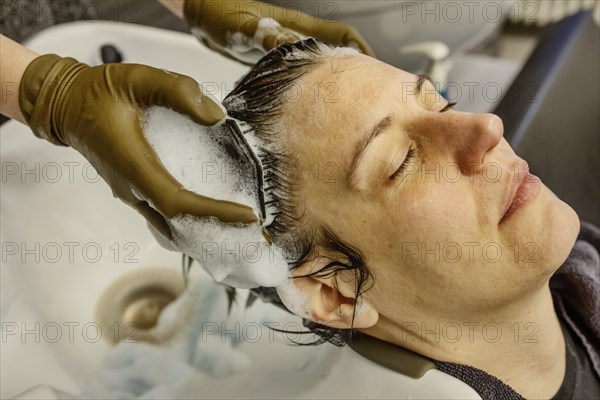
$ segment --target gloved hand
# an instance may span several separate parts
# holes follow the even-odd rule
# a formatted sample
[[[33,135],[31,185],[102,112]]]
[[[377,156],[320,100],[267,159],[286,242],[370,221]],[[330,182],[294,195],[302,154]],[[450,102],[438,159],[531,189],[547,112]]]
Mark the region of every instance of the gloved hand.
[[[145,108],[156,105],[166,107],[188,116],[198,124],[213,125],[225,116],[220,106],[204,95],[196,81],[189,77],[142,65],[132,64],[110,64],[91,67],[71,59],[51,54],[38,57],[29,64],[20,82],[19,105],[26,121],[36,135],[58,145],[71,146],[80,152],[95,168],[112,189],[113,195],[136,209],[165,237],[171,239],[172,235],[167,220],[177,214],[188,214],[196,216],[214,216],[225,222],[249,223],[258,220],[249,206],[213,199],[188,191],[168,173],[143,135],[140,124]]]
[[[260,50],[263,54],[276,47],[283,44],[297,41],[305,37],[313,37],[327,44],[349,47],[353,47],[367,55],[374,56],[373,52],[366,42],[356,30],[350,26],[339,22],[320,20],[306,14],[300,14],[296,11],[291,12],[291,19],[289,10],[257,1],[243,0],[228,1],[200,0],[185,0],[184,7],[184,18],[193,34],[210,48],[228,57],[247,64],[254,64],[259,58],[249,59],[245,52],[252,48]],[[267,17],[275,20],[277,24],[269,23]]]

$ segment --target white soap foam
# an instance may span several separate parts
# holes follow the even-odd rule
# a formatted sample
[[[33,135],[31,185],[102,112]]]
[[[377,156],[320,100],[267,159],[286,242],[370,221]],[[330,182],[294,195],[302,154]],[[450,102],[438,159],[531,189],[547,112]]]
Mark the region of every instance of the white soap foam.
[[[235,170],[235,162],[213,136],[219,132],[195,123],[188,117],[163,107],[151,107],[146,111],[142,126],[144,134],[149,143],[157,154],[160,160],[173,177],[179,181],[186,189],[211,198],[233,201],[254,206],[254,195],[255,189],[251,183],[243,182],[241,172]]]
[[[275,20],[271,18],[261,18],[258,22],[257,29],[253,37],[247,36],[238,31],[234,32],[227,32],[226,37],[227,46],[223,49],[236,58],[248,63],[255,64],[266,52],[263,47],[263,41],[268,36],[282,37],[287,34],[280,32],[281,25]],[[299,39],[305,39],[305,36],[297,32],[294,32]]]
[[[264,39],[268,36],[273,36],[277,37],[280,36],[284,36],[280,32],[281,25],[275,20],[271,18],[261,18],[258,22],[258,26],[253,38],[256,47],[262,47]]]
[[[227,46],[226,50],[228,51],[237,57],[252,57],[248,61],[255,63],[265,53],[263,50],[263,40],[268,35],[278,35],[281,25],[276,21],[270,18],[263,18],[259,20],[256,32],[252,37],[248,36],[243,33],[238,31],[232,32],[227,32],[226,37]]]
[[[211,281],[205,279],[192,281],[187,291],[163,310],[152,333],[160,339],[161,333],[168,333],[169,339],[160,346],[143,343],[120,343],[109,353],[93,378],[82,385],[81,398],[105,399],[162,398],[174,398],[176,389],[189,379],[200,380],[209,378],[221,378],[237,374],[248,369],[252,363],[248,356],[236,348],[236,344],[229,336],[222,334],[221,329],[231,329],[213,321],[222,321],[227,309],[227,297],[222,287]]]
[[[276,291],[286,308],[296,315],[308,319],[314,319],[311,312],[307,295],[298,288],[291,277],[280,285],[276,287]]]
[[[280,249],[274,245],[270,245],[262,235],[262,228],[256,224],[233,226],[229,224],[222,223],[215,218],[198,218],[187,215],[182,217],[177,216],[171,220],[175,231],[173,241],[179,250],[195,259],[217,282],[221,282],[237,288],[250,288],[260,286],[271,287],[276,286],[287,280],[288,274],[288,266]]]
[[[195,123],[185,116],[163,107],[153,107],[148,109],[142,124],[144,135],[169,173],[188,190],[213,198],[241,203],[257,209],[257,183],[244,181],[249,179],[247,173],[238,170],[240,165],[222,145],[225,139],[215,140],[215,133],[230,134],[229,131],[209,129]],[[177,215],[169,221],[174,236],[171,243],[151,228],[153,234],[161,245],[170,250],[176,250],[192,257],[217,281],[239,288],[251,288],[261,286],[271,287],[279,285],[287,280],[288,266],[282,251],[277,246],[269,244],[263,235],[262,227],[257,224],[237,224],[223,223],[214,217],[201,218],[188,215]],[[255,150],[259,147],[258,140],[250,135],[249,142]]]

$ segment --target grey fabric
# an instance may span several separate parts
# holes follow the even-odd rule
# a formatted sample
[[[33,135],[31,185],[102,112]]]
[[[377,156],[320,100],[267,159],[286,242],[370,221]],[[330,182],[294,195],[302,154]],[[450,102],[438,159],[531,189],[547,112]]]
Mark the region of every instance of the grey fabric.
[[[489,374],[484,371],[467,365],[444,362],[433,360],[437,369],[454,377],[464,382],[471,387],[480,395],[483,400],[526,400],[510,387],[497,378]]]
[[[585,347],[597,376],[600,377],[600,230],[597,226],[582,222],[578,239],[567,260],[555,274],[550,281],[550,286],[554,296],[555,306],[559,314],[571,327]]]
[[[564,380],[559,390],[551,400],[569,400],[573,399],[582,400],[596,400],[600,399],[600,382],[591,364],[590,358],[582,343],[575,337],[575,333],[562,318],[559,318],[564,335],[567,349],[566,360],[566,371]]]

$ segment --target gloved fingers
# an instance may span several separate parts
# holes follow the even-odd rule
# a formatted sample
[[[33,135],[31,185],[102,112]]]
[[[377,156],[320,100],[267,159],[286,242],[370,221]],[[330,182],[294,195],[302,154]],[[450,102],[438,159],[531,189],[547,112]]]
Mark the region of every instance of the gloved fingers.
[[[271,31],[274,33],[262,33],[264,37],[262,44],[265,52],[286,43],[293,43],[306,37],[311,36],[327,44],[354,48],[366,55],[374,57],[374,53],[370,47],[362,37],[358,31],[349,25],[334,21],[327,21],[314,19],[306,15],[296,18],[290,19],[285,8],[277,7],[273,7],[273,14],[277,23],[281,26],[268,26],[263,29],[267,32]],[[255,32],[256,29],[260,29],[256,23],[256,14],[247,15],[248,21],[246,25],[249,27],[243,31]]]
[[[145,201],[139,201],[132,206],[156,229],[165,237],[170,240],[172,239],[172,233],[170,228],[167,222],[163,216],[157,211],[153,208]]]
[[[213,216],[224,222],[231,222],[252,223],[258,219],[251,207],[233,202],[213,199],[187,190],[168,172],[160,162],[156,154],[145,141],[146,151],[144,152],[142,147],[137,149],[146,153],[140,156],[131,151],[128,157],[135,160],[136,166],[132,185],[140,199],[152,204],[155,208],[165,219],[169,219],[178,214],[188,214],[199,217]]]
[[[231,202],[217,200],[188,191],[167,170],[150,144],[146,141],[137,117],[126,118],[121,125],[121,133],[115,136],[129,139],[112,149],[112,161],[111,168],[117,171],[119,175],[108,182],[113,190],[121,199],[134,206],[141,202],[145,202],[167,221],[177,214],[188,214],[200,217],[213,216],[224,222],[234,222],[249,223],[257,221],[257,217],[251,207]],[[155,213],[150,212],[147,206],[139,206],[138,211],[152,219],[148,220],[163,234],[167,229]]]
[[[194,122],[204,125],[214,125],[223,119],[226,114],[224,108],[214,100],[203,93],[198,82],[191,78],[185,75],[181,75],[166,71],[160,71],[170,76],[161,84],[164,86],[159,89],[158,96],[156,105],[161,105],[172,109],[178,112],[189,116]]]
[[[226,48],[206,38],[203,38],[199,40],[211,50],[216,52],[222,55],[227,58],[238,62],[245,65],[252,67],[256,62],[244,59],[236,56],[230,52],[226,50]]]
[[[223,222],[232,223],[242,223],[247,224],[257,222],[262,222],[251,207],[235,202],[215,199],[203,196],[184,189],[177,193],[174,203],[175,209],[181,213],[199,216],[214,216]]]
[[[286,28],[278,27],[275,33],[265,35],[265,36],[262,42],[262,45],[265,51],[269,51],[281,45],[288,43],[293,43],[302,39],[303,36],[292,30]]]
[[[142,107],[161,106],[169,108],[182,114],[188,115],[193,121],[202,125],[213,125],[225,118],[225,112],[222,106],[202,92],[199,83],[189,76],[138,64],[135,69],[128,68],[123,76],[115,76],[111,79],[125,79],[127,84],[131,84],[136,103]],[[110,67],[131,67],[131,65],[120,64]]]
[[[269,10],[270,6],[259,1],[249,1],[245,0],[233,2],[219,1],[187,0],[184,5],[184,17],[188,25],[193,32],[197,30],[201,31],[203,36],[210,37],[212,42],[221,47],[227,47],[229,38],[232,33],[240,33],[249,38],[253,38],[258,27],[258,22],[263,18],[272,16]]]
[[[218,200],[195,193],[183,188],[179,183],[167,173],[168,176],[158,176],[153,179],[152,186],[147,193],[143,193],[142,196],[147,196],[158,210],[165,218],[169,219],[179,214],[196,216],[197,217],[217,217],[221,222],[232,223],[252,223],[258,221],[259,219],[251,207],[238,203],[222,200]]]
[[[369,56],[374,57],[375,55],[371,48],[362,37],[358,31],[351,26],[337,21],[319,19],[305,14],[295,15],[290,13],[288,9],[281,7],[273,6],[271,13],[276,21],[285,29],[288,31],[308,37],[313,37],[327,44],[345,47],[352,47]]]
[[[228,49],[229,52],[222,51],[226,56],[243,62],[243,57],[238,57],[237,52],[244,52],[248,46],[262,47],[263,51],[268,51],[282,44],[298,41],[303,37],[313,37],[328,44],[340,46],[353,47],[365,54],[374,57],[374,53],[366,42],[356,30],[350,26],[336,21],[325,21],[303,13],[298,13],[287,8],[264,3],[260,1],[237,0],[236,2],[218,1],[186,0],[184,7],[184,15],[187,23],[191,30],[196,36],[205,40],[210,37],[210,48]]]
[[[350,26],[345,24],[331,21],[320,21],[315,23],[312,29],[312,35],[317,39],[325,43],[346,47],[352,47],[358,50],[362,53],[375,58],[375,54],[373,51],[357,30]]]

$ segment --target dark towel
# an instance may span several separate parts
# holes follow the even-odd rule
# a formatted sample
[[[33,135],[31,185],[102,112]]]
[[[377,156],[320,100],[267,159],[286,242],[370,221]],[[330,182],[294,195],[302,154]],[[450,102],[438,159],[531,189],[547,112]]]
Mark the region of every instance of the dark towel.
[[[583,344],[589,356],[596,374],[600,379],[600,228],[582,221],[578,239],[565,263],[560,267],[550,280],[550,287],[553,293],[556,311],[569,325],[577,335]]]
[[[526,400],[523,397],[499,379],[477,368],[466,365],[434,360],[437,369],[458,379],[464,382],[475,390],[483,400]]]

